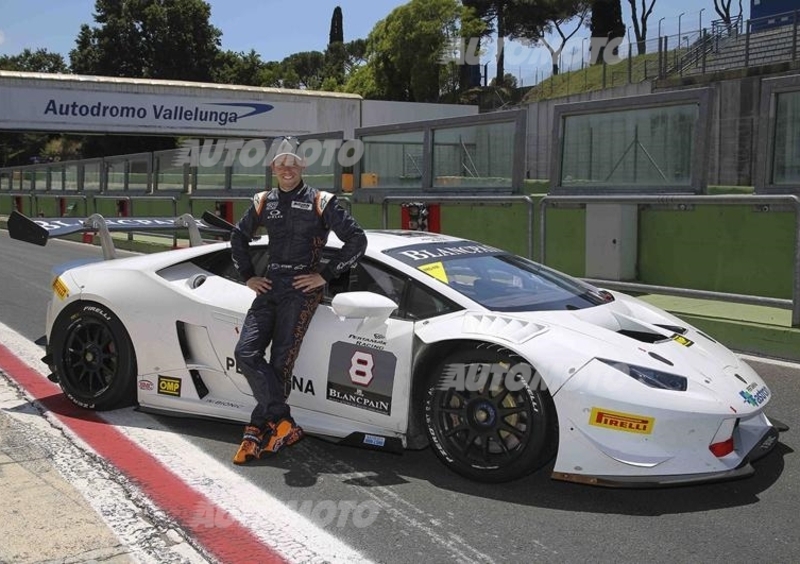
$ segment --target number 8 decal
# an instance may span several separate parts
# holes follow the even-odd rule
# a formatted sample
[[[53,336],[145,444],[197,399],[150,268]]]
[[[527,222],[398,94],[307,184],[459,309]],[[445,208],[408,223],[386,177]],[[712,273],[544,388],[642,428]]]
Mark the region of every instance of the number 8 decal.
[[[355,384],[363,386],[368,386],[374,377],[373,372],[374,362],[372,354],[362,351],[356,351],[351,358],[351,365],[349,371],[351,381]]]

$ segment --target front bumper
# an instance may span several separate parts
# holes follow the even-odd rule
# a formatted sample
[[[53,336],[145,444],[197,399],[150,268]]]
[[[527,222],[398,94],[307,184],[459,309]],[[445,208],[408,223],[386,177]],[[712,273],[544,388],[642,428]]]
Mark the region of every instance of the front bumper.
[[[754,474],[753,462],[765,456],[772,451],[778,442],[779,432],[788,430],[787,426],[771,418],[772,425],[747,453],[739,465],[733,469],[706,473],[669,475],[635,476],[618,476],[575,474],[554,471],[551,476],[553,479],[589,485],[613,488],[650,488],[693,485],[704,483],[725,481],[745,478]]]

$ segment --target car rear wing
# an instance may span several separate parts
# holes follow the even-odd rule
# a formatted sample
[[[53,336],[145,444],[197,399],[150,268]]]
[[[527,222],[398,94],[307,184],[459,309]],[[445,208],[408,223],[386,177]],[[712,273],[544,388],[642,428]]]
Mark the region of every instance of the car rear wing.
[[[188,230],[190,245],[197,246],[203,243],[200,231],[226,236],[234,226],[222,219],[208,212],[204,212],[203,219],[196,219],[190,214],[185,214],[178,217],[140,217],[106,218],[99,214],[94,214],[86,218],[61,217],[57,218],[30,218],[15,210],[9,216],[7,227],[11,238],[42,246],[46,245],[48,239],[63,237],[78,233],[96,232],[99,236],[105,260],[116,258],[116,252],[111,232],[136,232]]]

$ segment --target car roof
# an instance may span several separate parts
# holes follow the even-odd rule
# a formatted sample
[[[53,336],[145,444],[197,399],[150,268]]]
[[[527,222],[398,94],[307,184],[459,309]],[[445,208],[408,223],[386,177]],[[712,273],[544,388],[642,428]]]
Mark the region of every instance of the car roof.
[[[405,247],[422,243],[438,243],[455,242],[474,243],[474,241],[452,236],[442,234],[418,231],[383,229],[365,229],[368,240],[368,248],[373,251],[381,252],[392,249]],[[330,239],[335,240],[335,236],[332,232]]]

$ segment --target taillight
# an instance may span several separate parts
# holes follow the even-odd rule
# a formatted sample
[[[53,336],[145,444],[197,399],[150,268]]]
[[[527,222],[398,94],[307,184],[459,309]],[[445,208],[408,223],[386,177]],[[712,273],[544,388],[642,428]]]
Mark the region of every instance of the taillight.
[[[714,456],[721,458],[733,452],[734,450],[734,444],[733,433],[738,423],[738,419],[725,419],[722,423],[712,440],[709,449]]]
[[[709,449],[716,457],[721,458],[733,452],[734,448],[734,441],[732,436],[730,438],[722,442],[713,443],[709,447]]]

